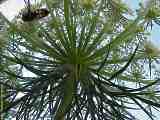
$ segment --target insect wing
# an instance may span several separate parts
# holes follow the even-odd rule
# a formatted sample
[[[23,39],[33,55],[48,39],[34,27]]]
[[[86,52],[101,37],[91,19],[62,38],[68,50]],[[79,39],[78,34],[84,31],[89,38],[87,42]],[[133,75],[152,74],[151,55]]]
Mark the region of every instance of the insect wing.
[[[39,9],[36,9],[35,12],[37,18],[39,19],[45,17],[49,14],[49,11],[47,9],[43,8]]]
[[[8,0],[0,0],[0,4],[1,4],[6,1]]]

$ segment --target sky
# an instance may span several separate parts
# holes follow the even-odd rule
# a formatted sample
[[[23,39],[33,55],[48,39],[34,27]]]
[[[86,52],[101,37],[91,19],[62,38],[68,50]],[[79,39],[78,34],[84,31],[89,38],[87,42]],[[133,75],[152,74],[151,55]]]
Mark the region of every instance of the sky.
[[[22,0],[9,0],[0,5],[0,12],[2,12],[9,20],[13,19],[16,14],[17,16],[19,12],[23,7],[24,9],[24,1]],[[151,37],[150,35],[148,39],[153,41],[157,46],[158,48],[160,44],[159,34],[160,36],[160,26],[155,25],[153,28],[152,32],[151,33]],[[138,3],[141,1],[141,2],[143,1],[147,1],[145,0],[122,0],[124,1],[133,9],[135,9],[139,7]],[[140,120],[146,120],[146,118],[144,114],[144,113],[141,112],[137,114],[137,112],[134,114],[139,117],[137,118],[140,118]],[[159,114],[158,116],[160,116]]]
[[[7,1],[1,4],[0,5],[0,12],[2,12],[9,20],[13,19],[14,16],[18,14],[19,11],[23,8],[24,8],[24,1],[22,0],[7,0]]]
[[[152,41],[153,41],[153,42],[156,46],[160,48],[159,45],[160,47],[160,36],[159,38],[160,34],[160,26],[159,26],[155,24],[154,25],[154,26],[152,30],[148,32],[151,32],[151,35],[147,38]],[[139,2],[145,2],[149,0],[123,0],[133,9],[137,9],[139,6]]]

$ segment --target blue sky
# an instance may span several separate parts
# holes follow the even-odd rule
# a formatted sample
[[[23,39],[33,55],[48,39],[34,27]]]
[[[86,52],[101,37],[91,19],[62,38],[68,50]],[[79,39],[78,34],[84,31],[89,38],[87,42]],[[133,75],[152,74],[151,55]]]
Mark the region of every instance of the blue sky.
[[[133,9],[139,8],[138,7],[138,5],[140,1],[143,1],[141,0],[123,0]]]
[[[148,32],[151,32],[151,34],[148,38],[148,39],[153,41],[154,45],[155,44],[158,48],[160,44],[160,36],[159,38],[160,34],[160,26],[159,26],[155,24],[154,23],[153,29]],[[139,8],[139,2],[144,2],[148,0],[124,0],[131,8],[135,10],[135,9]]]

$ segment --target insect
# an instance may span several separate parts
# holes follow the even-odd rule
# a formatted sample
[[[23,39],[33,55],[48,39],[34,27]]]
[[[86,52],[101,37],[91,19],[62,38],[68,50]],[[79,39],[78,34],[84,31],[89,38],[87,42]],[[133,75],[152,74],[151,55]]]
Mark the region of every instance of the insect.
[[[31,7],[30,0],[25,1],[27,0],[24,0],[24,1],[27,6],[27,10],[25,11],[23,11],[22,16],[22,20],[25,22],[29,22],[34,20],[43,18],[44,17],[48,16],[49,12],[46,8],[41,8],[33,10],[31,10]]]
[[[0,4],[1,4],[6,1],[8,0],[0,0]]]

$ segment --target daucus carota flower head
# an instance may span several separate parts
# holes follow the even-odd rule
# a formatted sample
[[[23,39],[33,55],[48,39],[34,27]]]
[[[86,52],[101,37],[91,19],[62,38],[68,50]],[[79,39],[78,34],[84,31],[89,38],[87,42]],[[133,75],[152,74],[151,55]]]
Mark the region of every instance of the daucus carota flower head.
[[[90,9],[94,7],[95,3],[95,0],[80,0],[80,3],[82,7],[86,9]]]
[[[112,0],[111,3],[113,6],[115,10],[116,8],[119,12],[124,13],[126,13],[132,15],[133,15],[133,13],[132,9],[129,8],[128,5],[121,0]]]
[[[155,19],[155,18],[160,16],[160,12],[159,14],[160,10],[158,8],[152,7],[154,8],[150,8],[147,12],[145,16],[145,19],[149,20],[154,19]]]
[[[5,47],[7,44],[8,38],[9,40],[7,33],[5,32],[0,32],[0,49],[5,48]]]
[[[152,30],[153,23],[155,23],[159,25],[160,9],[158,5],[156,3],[152,2],[148,2],[147,5],[141,4],[140,3],[141,9],[138,10],[139,14],[139,16],[141,16],[144,20],[146,23],[146,29],[149,25],[150,26]]]
[[[158,3],[157,3],[153,0],[147,0],[146,2],[142,4],[141,2],[140,7],[141,5],[141,9],[140,12],[141,10],[141,15],[144,16],[145,20],[152,20],[160,16],[160,11]]]
[[[160,56],[160,49],[157,48],[151,41],[147,40],[146,42],[145,40],[144,47],[144,51],[147,56],[152,57]]]

